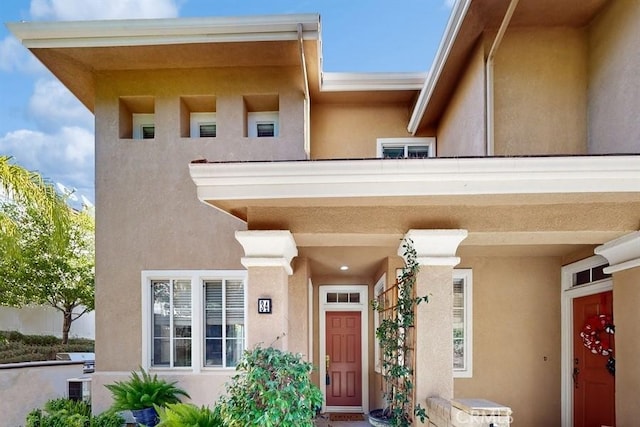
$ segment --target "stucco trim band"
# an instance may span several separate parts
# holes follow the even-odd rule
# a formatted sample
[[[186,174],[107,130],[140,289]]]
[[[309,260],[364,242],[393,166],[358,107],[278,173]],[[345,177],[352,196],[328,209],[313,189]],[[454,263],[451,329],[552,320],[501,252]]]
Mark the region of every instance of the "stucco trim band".
[[[544,194],[640,192],[640,156],[621,155],[617,156],[523,157],[458,158],[337,160],[317,161],[212,163],[191,163],[189,167],[191,177],[197,187],[198,196],[201,201],[230,200],[259,200],[305,198],[427,196],[434,195]]]
[[[405,251],[404,242],[411,242],[416,252],[416,260],[420,265],[443,266],[454,266],[460,263],[460,258],[455,256],[458,247],[468,234],[467,230],[462,229],[440,230],[423,230],[411,229],[406,234],[403,241],[398,250],[398,255],[403,256]]]
[[[245,268],[254,267],[280,267],[284,268],[288,275],[292,275],[293,271],[291,265],[291,261],[298,253],[297,247],[294,238],[290,231],[286,230],[251,230],[247,231],[236,231],[235,236],[239,243],[242,245],[246,256],[241,258],[241,263]]]
[[[606,258],[611,266],[604,268],[605,273],[610,274],[640,266],[640,231],[636,231],[611,241],[599,246],[594,250],[595,254],[600,255]]]

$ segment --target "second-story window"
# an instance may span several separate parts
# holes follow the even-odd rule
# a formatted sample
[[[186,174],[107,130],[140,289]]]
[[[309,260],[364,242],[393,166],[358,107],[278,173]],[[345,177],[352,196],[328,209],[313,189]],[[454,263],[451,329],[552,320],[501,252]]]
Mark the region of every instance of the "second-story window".
[[[132,114],[133,124],[133,139],[151,139],[155,138],[155,114],[140,113],[140,114]]]
[[[435,157],[435,138],[379,138],[377,141],[377,158],[422,158]]]
[[[247,120],[248,126],[247,133],[248,137],[277,137],[279,132],[279,115],[277,111],[273,112],[252,112],[247,114]]]
[[[190,135],[192,138],[217,137],[217,130],[216,113],[203,113],[200,112],[196,113],[190,113]]]

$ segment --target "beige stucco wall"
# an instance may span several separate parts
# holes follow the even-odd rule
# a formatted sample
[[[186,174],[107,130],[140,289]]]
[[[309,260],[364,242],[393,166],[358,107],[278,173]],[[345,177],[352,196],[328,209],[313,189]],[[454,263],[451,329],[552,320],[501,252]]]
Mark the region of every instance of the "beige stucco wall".
[[[583,154],[587,152],[587,39],[584,30],[567,28],[537,29],[508,29],[496,55],[494,73],[495,125],[495,155],[573,154]]]
[[[409,117],[409,105],[401,104],[377,104],[373,105],[353,104],[311,104],[311,158],[315,159],[342,158],[376,158],[377,138],[402,137],[411,137],[406,128]]]
[[[479,43],[470,59],[464,74],[444,113],[439,125],[437,135],[437,153],[439,157],[466,156],[481,156],[485,154],[485,135],[486,131],[485,112],[485,81],[484,48]]]
[[[97,74],[96,125],[96,235],[96,359],[97,377],[127,373],[141,365],[141,270],[245,270],[239,261],[244,252],[234,236],[234,231],[245,229],[245,223],[198,201],[195,187],[189,175],[188,165],[193,159],[223,160],[258,159],[301,159],[305,157],[303,135],[303,93],[298,87],[300,75],[294,68],[240,69],[213,69],[111,72]],[[184,107],[183,96],[215,96],[219,137],[195,139],[181,137],[181,111]],[[246,96],[277,95],[280,117],[280,135],[275,138],[244,138]],[[120,139],[121,97],[152,97],[156,127],[155,138],[151,140]],[[104,391],[98,385],[96,397],[98,406],[106,404]],[[197,388],[199,380],[187,376],[185,380]],[[228,379],[228,374],[223,374],[220,384]]]
[[[640,101],[640,84],[638,84],[638,71],[640,67],[640,25],[640,2],[633,0],[617,0],[609,3],[608,7],[592,24],[589,30],[589,93],[589,107],[588,111],[589,123],[589,153],[640,153]]]
[[[288,313],[288,341],[289,351],[305,355],[305,360],[310,360],[309,355],[309,342],[310,336],[309,313],[309,290],[310,268],[308,259],[301,257],[296,257],[293,261],[293,266],[294,270],[293,275],[289,277]]]
[[[556,426],[560,424],[560,259],[552,257],[493,257],[489,258],[465,257],[457,268],[473,268],[473,378],[454,380],[454,393],[457,398],[485,398],[512,408],[514,420],[513,426]]]
[[[616,339],[615,343],[616,373],[616,426],[621,427],[629,427],[638,425],[638,397],[640,393],[640,367],[638,363],[638,354],[640,354],[640,342],[637,338],[638,325],[640,324],[640,294],[638,286],[640,285],[640,269],[639,267],[614,274],[614,315]]]

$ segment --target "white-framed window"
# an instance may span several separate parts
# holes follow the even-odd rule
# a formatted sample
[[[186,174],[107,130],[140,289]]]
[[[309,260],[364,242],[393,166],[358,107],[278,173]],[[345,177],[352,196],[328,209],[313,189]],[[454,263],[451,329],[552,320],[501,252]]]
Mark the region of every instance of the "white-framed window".
[[[248,137],[277,137],[279,134],[279,113],[275,110],[270,112],[249,112],[247,115],[247,123],[248,127],[247,132]]]
[[[189,369],[198,371],[202,368],[234,368],[241,357],[246,345],[246,270],[204,271],[142,271],[143,358],[142,366],[148,368],[162,368]]]
[[[135,113],[132,115],[133,129],[133,139],[151,139],[155,138],[155,114],[151,113]]]
[[[473,339],[472,316],[473,281],[471,269],[454,269],[453,274],[453,375],[457,378],[472,378],[472,353]]]
[[[436,156],[436,139],[432,137],[420,137],[416,138],[377,138],[377,158],[427,158]]]
[[[217,130],[216,113],[193,112],[195,113],[190,113],[190,135],[192,138],[211,137],[216,137]]]

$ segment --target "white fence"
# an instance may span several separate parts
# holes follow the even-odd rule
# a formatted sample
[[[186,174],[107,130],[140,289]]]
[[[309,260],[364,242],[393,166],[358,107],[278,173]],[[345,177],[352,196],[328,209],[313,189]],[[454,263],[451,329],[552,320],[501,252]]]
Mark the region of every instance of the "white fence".
[[[63,317],[61,312],[52,307],[44,306],[38,306],[26,307],[19,309],[0,306],[0,330],[11,331],[17,331],[23,334],[62,336]],[[70,338],[82,338],[95,339],[95,312],[90,312],[85,314],[77,320],[72,323],[71,329],[69,334]]]

